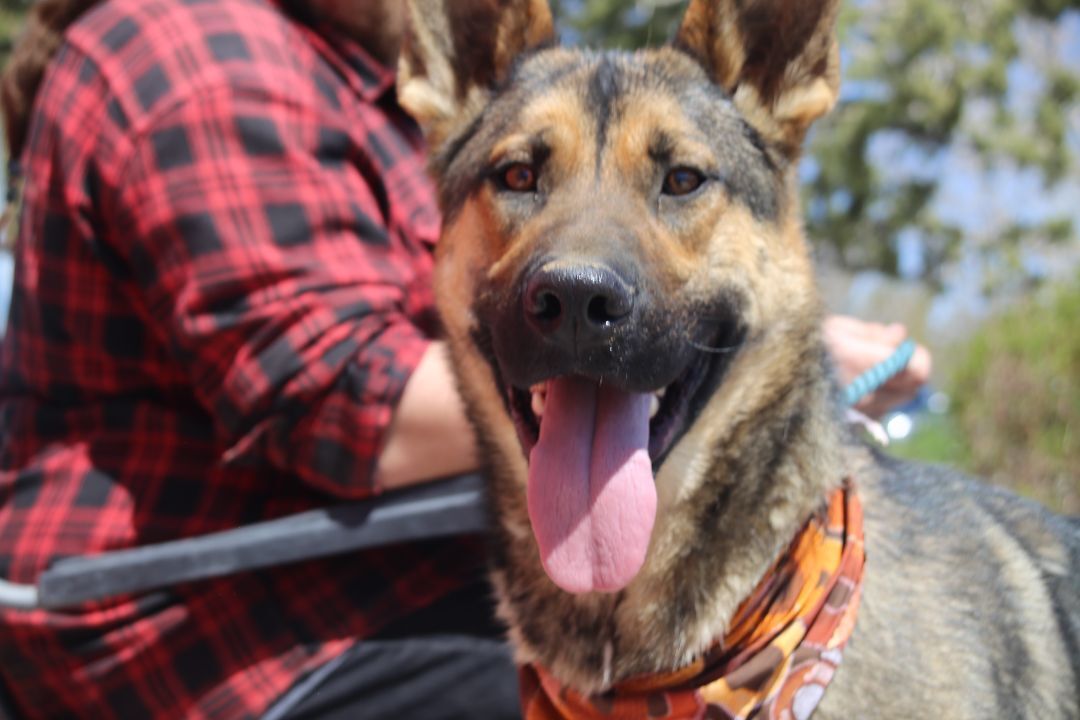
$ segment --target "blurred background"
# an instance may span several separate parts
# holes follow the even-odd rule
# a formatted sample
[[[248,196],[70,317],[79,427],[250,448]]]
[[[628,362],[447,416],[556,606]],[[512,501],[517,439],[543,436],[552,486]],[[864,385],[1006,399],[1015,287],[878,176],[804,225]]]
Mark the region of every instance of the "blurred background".
[[[844,84],[838,108],[812,132],[802,172],[808,234],[813,242],[829,309],[883,321],[899,321],[934,352],[934,381],[914,402],[884,417],[893,454],[958,465],[1068,513],[1080,511],[1080,0],[847,0],[840,20]],[[667,41],[684,7],[683,0],[554,0],[566,42],[632,48]],[[6,58],[31,0],[0,0],[0,63]],[[0,240],[0,335],[6,322],[12,261]]]

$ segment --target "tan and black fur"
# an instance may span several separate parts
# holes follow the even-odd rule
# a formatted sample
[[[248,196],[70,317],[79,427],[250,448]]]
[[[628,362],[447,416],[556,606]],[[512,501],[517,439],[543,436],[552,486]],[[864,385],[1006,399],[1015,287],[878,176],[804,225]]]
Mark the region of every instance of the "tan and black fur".
[[[840,670],[816,717],[1080,718],[1080,524],[947,471],[899,463],[873,452],[849,436],[821,336],[822,310],[801,225],[796,175],[799,147],[810,124],[833,106],[839,89],[834,0],[692,0],[673,46],[634,53],[574,51],[558,47],[545,0],[411,0],[411,27],[401,65],[399,98],[425,127],[445,218],[436,289],[457,376],[489,468],[494,512],[493,579],[519,660],[539,662],[576,689],[596,693],[631,675],[676,669],[702,653],[724,630],[734,611],[830,490],[851,477],[866,510],[867,571],[858,622]],[[525,508],[527,461],[519,434],[535,431],[525,409],[530,385],[568,373],[638,391],[690,388],[659,416],[672,427],[673,441],[651,448],[660,507],[644,569],[622,592],[571,595],[552,585],[541,566]],[[535,305],[527,289],[539,271],[565,278],[598,277],[634,302],[632,312],[597,306],[597,329],[581,318],[569,340],[546,327],[550,307]]]

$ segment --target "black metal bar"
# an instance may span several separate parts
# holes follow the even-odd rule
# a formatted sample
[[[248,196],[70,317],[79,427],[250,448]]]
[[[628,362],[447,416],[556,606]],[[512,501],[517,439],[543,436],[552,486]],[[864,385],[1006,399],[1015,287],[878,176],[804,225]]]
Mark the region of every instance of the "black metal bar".
[[[316,510],[213,534],[86,557],[70,558],[59,561],[39,576],[37,606],[46,609],[67,608],[85,602],[273,566],[345,553],[394,543],[481,532],[488,528],[488,516],[483,500],[481,479],[471,474],[388,494],[369,501]]]

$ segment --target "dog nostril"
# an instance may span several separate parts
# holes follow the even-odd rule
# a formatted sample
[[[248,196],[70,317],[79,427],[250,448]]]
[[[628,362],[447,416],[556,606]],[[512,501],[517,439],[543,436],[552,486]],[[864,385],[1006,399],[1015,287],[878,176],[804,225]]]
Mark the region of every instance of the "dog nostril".
[[[558,319],[562,313],[562,304],[557,295],[553,292],[549,290],[542,290],[534,296],[532,308],[530,309],[534,317],[542,321],[553,321]]]
[[[589,301],[586,310],[586,317],[589,322],[601,326],[610,324],[619,320],[628,315],[631,309],[628,302],[618,297],[611,297],[604,295],[597,295]]]

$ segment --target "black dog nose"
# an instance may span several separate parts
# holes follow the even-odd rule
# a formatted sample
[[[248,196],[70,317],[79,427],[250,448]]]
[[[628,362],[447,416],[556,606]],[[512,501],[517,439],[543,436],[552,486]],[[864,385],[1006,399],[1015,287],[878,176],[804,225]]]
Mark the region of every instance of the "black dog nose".
[[[619,324],[631,315],[634,307],[634,288],[615,271],[602,265],[567,265],[550,263],[535,270],[526,280],[524,300],[526,320],[543,335],[557,342],[570,344],[574,347],[605,341]]]

